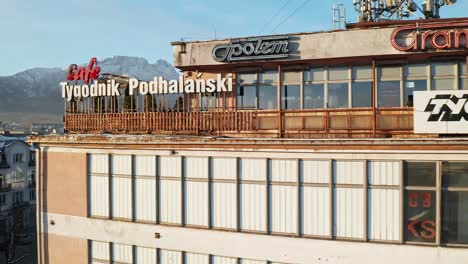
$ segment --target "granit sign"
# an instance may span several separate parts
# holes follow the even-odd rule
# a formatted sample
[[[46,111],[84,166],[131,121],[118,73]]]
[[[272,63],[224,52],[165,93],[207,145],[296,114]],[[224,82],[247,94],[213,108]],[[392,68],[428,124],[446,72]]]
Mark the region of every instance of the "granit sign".
[[[289,45],[288,36],[274,36],[270,37],[260,37],[248,38],[244,40],[236,40],[226,44],[216,45],[212,51],[212,55],[215,60],[219,62],[232,62],[236,61],[259,60],[271,59],[286,58],[289,56]]]
[[[468,22],[461,22],[457,23],[448,23],[426,24],[418,24],[407,26],[399,27],[394,30],[391,36],[391,44],[397,50],[406,52],[413,51],[440,50],[465,49],[468,48]]]

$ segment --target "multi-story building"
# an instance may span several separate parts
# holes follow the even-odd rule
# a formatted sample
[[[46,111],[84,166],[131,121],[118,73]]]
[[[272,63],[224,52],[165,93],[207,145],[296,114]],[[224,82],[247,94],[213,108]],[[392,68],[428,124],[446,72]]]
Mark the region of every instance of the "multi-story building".
[[[35,231],[36,221],[36,211],[35,206],[36,194],[35,177],[36,166],[34,150],[23,140],[19,138],[0,136],[0,221],[1,245],[5,247],[5,243],[11,243],[11,234],[14,233],[19,242],[34,242]]]
[[[120,84],[121,94],[74,100],[67,101],[65,117],[65,135],[36,136],[29,139],[38,146],[39,257],[42,263],[126,263],[149,264],[302,263],[465,263],[468,257],[468,149],[467,100],[468,18],[351,24],[344,30],[234,39],[174,43],[174,63],[182,72],[182,85],[167,87],[107,74],[98,81],[105,83],[109,77]],[[226,83],[232,75],[234,84],[215,91],[203,88],[205,84]]]

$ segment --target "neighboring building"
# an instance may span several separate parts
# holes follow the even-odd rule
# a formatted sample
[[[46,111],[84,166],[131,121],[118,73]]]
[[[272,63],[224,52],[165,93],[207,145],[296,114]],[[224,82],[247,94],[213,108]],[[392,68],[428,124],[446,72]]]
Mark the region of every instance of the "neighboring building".
[[[6,249],[5,245],[10,242],[11,234],[14,232],[16,243],[30,243],[34,242],[36,219],[36,211],[35,204],[36,198],[35,173],[36,169],[35,158],[35,151],[27,144],[19,138],[0,136],[0,234],[0,242],[2,249]],[[5,252],[0,252],[1,255]]]
[[[65,135],[32,136],[29,140],[38,146],[39,259],[44,263],[228,264],[393,263],[463,263],[468,257],[468,119],[467,94],[468,18],[351,24],[346,30],[237,39],[173,43],[175,64],[183,73],[185,80],[205,80],[220,75],[234,75],[235,83],[232,91],[130,96],[126,77],[112,76],[121,84],[122,96],[86,98],[66,103]]]
[[[45,123],[33,123],[30,128],[30,132],[33,134],[37,134],[41,135],[48,134],[59,134],[63,133],[63,124]]]

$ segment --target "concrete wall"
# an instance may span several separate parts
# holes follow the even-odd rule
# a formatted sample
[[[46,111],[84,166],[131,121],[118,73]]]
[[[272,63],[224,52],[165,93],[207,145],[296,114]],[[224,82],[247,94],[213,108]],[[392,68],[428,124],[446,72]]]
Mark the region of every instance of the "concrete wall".
[[[392,33],[396,27],[380,27],[337,31],[293,34],[288,34],[289,38],[289,57],[284,59],[276,59],[271,61],[276,62],[285,62],[297,60],[314,60],[340,58],[381,56],[424,53],[428,53],[428,51],[408,52],[401,52],[394,48],[391,43],[391,37]],[[213,59],[212,54],[213,48],[218,45],[231,43],[230,39],[194,42],[185,43],[185,52],[181,52],[184,44],[179,43],[175,43],[173,48],[174,66],[179,67],[196,66],[221,65],[226,65],[231,63],[219,62]],[[411,38],[408,31],[399,36],[398,40],[402,43],[411,43]],[[262,62],[262,60],[255,60],[254,63]],[[457,51],[463,51],[462,48]]]
[[[43,200],[44,212],[87,217],[87,176],[86,172],[87,164],[86,153],[49,152],[45,151],[44,156],[44,173],[41,181],[43,188],[44,196]]]
[[[87,239],[83,238],[71,237],[49,233],[44,236],[44,245],[47,247],[42,256],[42,263],[53,264],[88,264],[88,243]]]

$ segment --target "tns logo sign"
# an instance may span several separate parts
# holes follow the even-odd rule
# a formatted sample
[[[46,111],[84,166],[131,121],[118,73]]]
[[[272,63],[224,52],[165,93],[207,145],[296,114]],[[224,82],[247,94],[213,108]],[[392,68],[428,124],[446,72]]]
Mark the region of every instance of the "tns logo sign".
[[[468,91],[459,90],[445,91],[414,91],[414,133],[440,134],[468,134]]]
[[[424,111],[426,112],[430,112],[429,118],[426,120],[430,122],[447,121],[454,122],[464,120],[468,121],[468,94],[458,97],[454,95],[450,94],[439,94],[430,100],[426,107]]]

